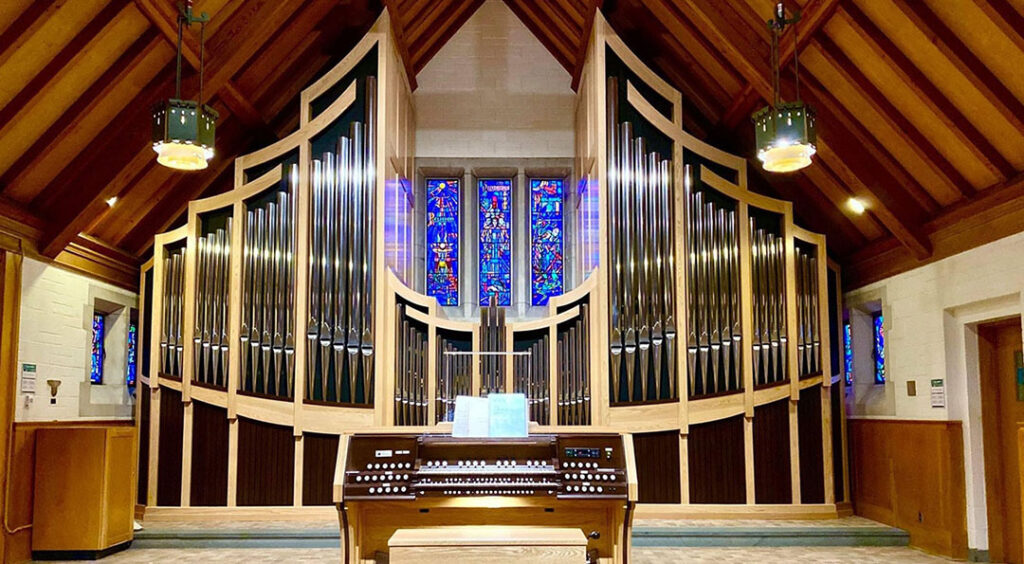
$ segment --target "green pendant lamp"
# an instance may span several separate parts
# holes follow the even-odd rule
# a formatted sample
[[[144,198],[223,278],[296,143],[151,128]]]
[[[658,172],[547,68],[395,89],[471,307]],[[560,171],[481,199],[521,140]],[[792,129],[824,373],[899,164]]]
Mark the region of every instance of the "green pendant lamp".
[[[786,19],[783,3],[779,2],[776,6],[775,17],[767,22],[771,35],[772,78],[773,102],[752,115],[755,126],[755,136],[758,159],[762,161],[764,170],[772,172],[789,172],[798,170],[810,165],[816,149],[815,115],[811,108],[799,100],[799,71],[797,37],[794,26],[794,53],[796,96],[796,102],[782,102],[780,94],[779,79],[779,38],[786,26],[795,24],[801,18],[799,13],[790,19]]]
[[[184,6],[179,6],[176,80],[174,98],[163,100],[154,107],[152,137],[154,150],[157,154],[157,162],[170,168],[188,171],[205,169],[214,155],[215,125],[219,113],[202,103],[203,95],[205,24],[210,20],[206,12],[196,17],[192,10],[192,0]],[[194,23],[200,23],[200,84],[198,101],[181,99],[181,68],[183,27],[189,27]]]

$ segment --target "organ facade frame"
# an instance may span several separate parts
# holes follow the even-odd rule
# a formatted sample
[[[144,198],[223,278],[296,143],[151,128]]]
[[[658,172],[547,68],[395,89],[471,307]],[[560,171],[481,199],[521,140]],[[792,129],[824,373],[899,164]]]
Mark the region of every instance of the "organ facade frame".
[[[596,186],[599,212],[596,265],[577,287],[549,300],[547,318],[505,323],[503,332],[509,351],[519,336],[546,334],[551,344],[559,341],[560,327],[586,319],[588,396],[589,429],[658,436],[651,448],[672,445],[678,459],[678,475],[661,476],[658,469],[640,470],[640,487],[669,492],[639,505],[638,516],[726,515],[835,516],[849,488],[834,484],[833,449],[846,449],[844,433],[833,434],[833,416],[843,408],[832,404],[834,379],[843,398],[841,374],[831,375],[826,239],[793,224],[792,204],[748,191],[746,160],[712,147],[682,129],[682,96],[631,52],[597,12],[577,93],[575,167],[568,185]],[[392,187],[414,177],[414,113],[410,87],[385,11],[368,33],[337,66],[302,92],[299,129],[278,142],[236,160],[233,191],[190,203],[186,226],[155,236],[153,260],[143,269],[152,268],[151,309],[141,314],[149,323],[149,373],[140,373],[140,393],[148,394],[149,409],[148,484],[145,503],[159,513],[190,507],[198,453],[193,448],[195,402],[222,409],[228,429],[226,507],[236,507],[239,496],[239,427],[242,420],[285,428],[294,439],[291,505],[299,512],[316,504],[308,503],[311,458],[305,456],[310,435],[344,435],[394,426],[396,386],[392,361],[398,354],[395,337],[400,322],[392,312],[402,303],[409,322],[423,329],[427,350],[436,352],[441,335],[462,335],[477,351],[482,329],[477,323],[447,319],[437,301],[411,289],[387,266],[386,245],[402,243],[385,240],[385,192]],[[701,186],[735,202],[739,257],[739,296],[751,296],[751,241],[746,226],[752,210],[778,214],[785,257],[785,299],[789,366],[797,366],[798,323],[794,258],[796,245],[805,244],[816,252],[817,307],[822,373],[802,378],[793,370],[785,385],[755,388],[750,345],[741,348],[743,386],[739,392],[690,400],[686,356],[686,244],[684,164],[690,154],[715,165],[694,167],[693,176]],[[346,79],[368,55],[375,55],[377,122],[373,270],[375,352],[372,406],[359,406],[306,401],[304,369],[308,353],[303,324],[308,317],[310,200],[312,141],[356,103],[355,85]],[[624,103],[651,128],[670,141],[674,209],[675,298],[679,345],[674,359],[678,399],[612,405],[608,382],[609,256],[608,178],[607,57],[612,53],[630,72]],[[242,264],[243,233],[237,226],[230,234],[228,379],[224,391],[193,384],[192,347],[196,297],[196,246],[204,213],[226,211],[239,227],[248,201],[284,179],[283,156],[298,153],[294,271],[295,378],[292,398],[270,398],[239,392]],[[711,503],[691,502],[707,497],[693,478],[692,441],[706,441],[713,426],[729,420],[729,434],[740,442],[723,446],[741,450],[742,468],[742,500]],[[784,409],[788,446],[790,503],[757,503],[760,476],[755,459],[755,409],[771,404]],[[164,259],[169,248],[186,248],[182,319],[183,365],[180,380],[157,370],[165,312]],[[181,459],[161,460],[161,394],[181,394]],[[439,354],[426,354],[424,380],[426,421],[437,421]],[[158,504],[159,473],[180,464],[180,504]],[[557,422],[559,357],[548,354],[549,421]],[[820,496],[804,497],[808,451],[812,451],[821,480]],[[750,335],[753,314],[744,297],[739,319],[742,335]],[[506,391],[516,387],[512,356],[502,358]],[[799,405],[810,396],[821,415],[801,422]],[[449,422],[433,425],[400,427],[403,432],[446,432]],[[820,445],[801,444],[807,424],[819,426]],[[532,426],[531,431],[554,433],[582,428],[569,425]],[[481,365],[471,364],[472,390],[480,390]],[[312,106],[325,97],[336,96],[319,114]]]

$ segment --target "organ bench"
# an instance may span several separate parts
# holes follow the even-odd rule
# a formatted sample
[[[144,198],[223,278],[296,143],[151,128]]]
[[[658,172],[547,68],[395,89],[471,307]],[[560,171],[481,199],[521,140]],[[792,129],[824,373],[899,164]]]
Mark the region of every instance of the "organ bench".
[[[342,563],[371,562],[388,552],[388,540],[398,530],[450,526],[516,526],[578,528],[588,537],[587,552],[589,562],[624,563],[628,555],[633,509],[638,495],[631,434],[593,432],[536,434],[523,438],[454,438],[448,435],[383,432],[341,436],[334,482],[334,500],[338,509],[342,536]]]

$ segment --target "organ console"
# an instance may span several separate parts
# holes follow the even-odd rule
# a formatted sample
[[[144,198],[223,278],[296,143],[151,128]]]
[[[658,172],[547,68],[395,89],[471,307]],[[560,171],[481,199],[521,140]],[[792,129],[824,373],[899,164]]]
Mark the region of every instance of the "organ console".
[[[335,498],[344,534],[344,562],[360,562],[386,552],[388,538],[398,529],[450,525],[522,525],[581,528],[588,537],[588,560],[623,562],[628,552],[628,542],[637,488],[631,435],[612,433],[577,433],[539,434],[514,439],[459,438],[438,434],[371,433],[342,436],[335,481]]]

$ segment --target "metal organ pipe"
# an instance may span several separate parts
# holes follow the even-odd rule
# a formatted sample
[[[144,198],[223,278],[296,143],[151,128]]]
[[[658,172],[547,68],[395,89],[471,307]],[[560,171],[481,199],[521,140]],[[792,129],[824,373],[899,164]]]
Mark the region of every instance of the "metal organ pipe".
[[[673,203],[670,162],[649,148],[646,138],[634,134],[633,124],[629,122],[618,123],[617,78],[609,80],[609,182],[609,269],[611,392],[612,403],[657,401],[676,398],[675,373],[674,270]]]

